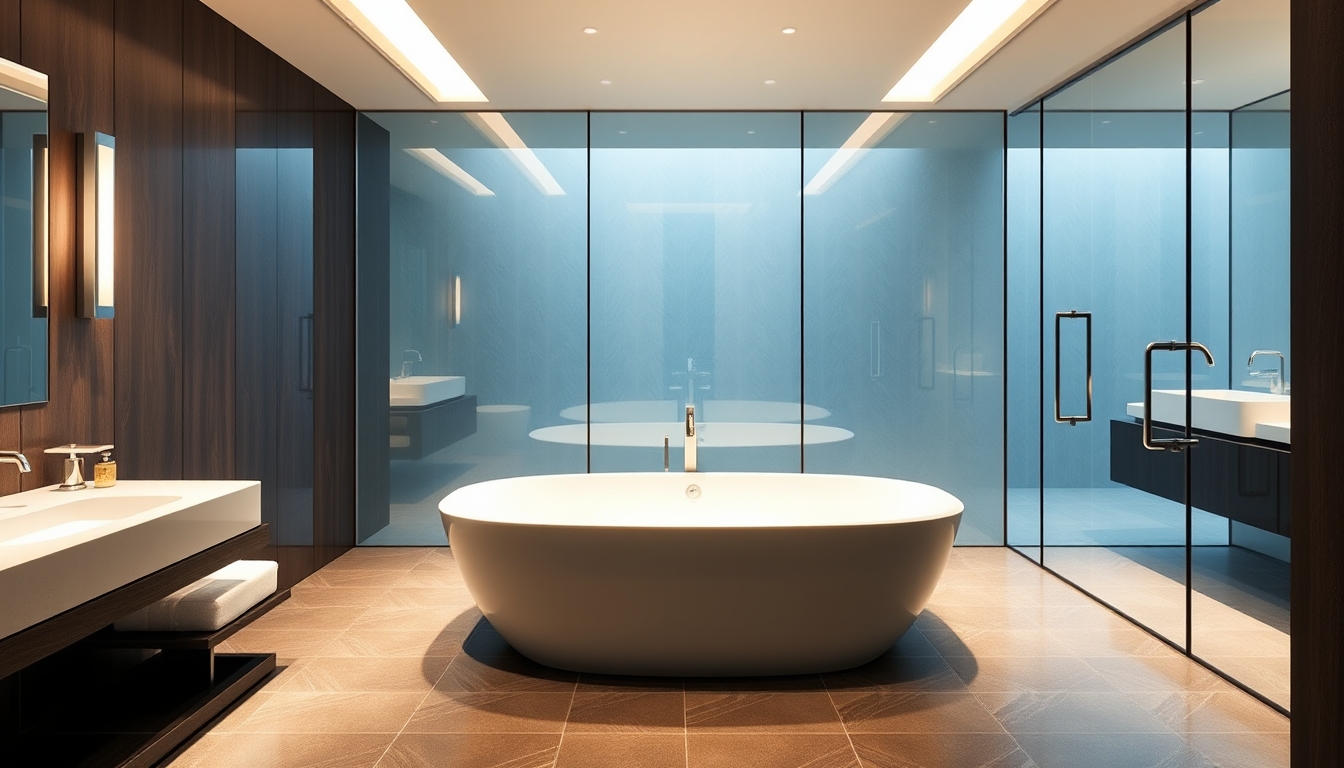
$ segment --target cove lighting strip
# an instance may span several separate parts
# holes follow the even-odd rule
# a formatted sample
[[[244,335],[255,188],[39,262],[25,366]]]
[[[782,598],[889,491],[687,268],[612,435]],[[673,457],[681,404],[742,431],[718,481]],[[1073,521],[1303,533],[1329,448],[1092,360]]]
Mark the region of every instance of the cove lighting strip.
[[[804,195],[818,195],[826,191],[873,147],[912,114],[885,112],[870,114],[804,187]]]
[[[429,97],[436,102],[488,102],[486,97],[405,0],[323,0],[342,18]]]
[[[549,196],[561,196],[566,194],[552,175],[531,149],[527,146],[500,112],[482,112],[480,113],[467,113],[466,117],[477,129],[497,146],[508,151],[508,156],[542,193]]]
[[[1054,0],[972,0],[960,14],[884,97],[883,102],[936,102],[1054,2]]]
[[[0,88],[4,88],[45,103],[48,99],[48,76],[42,73],[4,59],[0,57]]]
[[[435,148],[408,148],[404,151],[424,163],[437,172],[455,182],[474,195],[479,196],[494,196],[495,193]]]

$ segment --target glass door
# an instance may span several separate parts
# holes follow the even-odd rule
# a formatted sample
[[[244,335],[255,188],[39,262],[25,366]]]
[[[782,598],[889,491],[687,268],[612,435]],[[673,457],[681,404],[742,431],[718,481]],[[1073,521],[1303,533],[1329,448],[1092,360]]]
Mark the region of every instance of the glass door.
[[[1159,441],[1185,439],[1189,328],[1188,266],[1186,23],[1180,22],[1045,101],[1041,122],[1042,246],[1042,530],[1044,564],[1140,624],[1184,648],[1187,641],[1187,454],[1182,445]],[[1146,433],[1142,421],[1147,388],[1155,390],[1154,413],[1166,423]]]

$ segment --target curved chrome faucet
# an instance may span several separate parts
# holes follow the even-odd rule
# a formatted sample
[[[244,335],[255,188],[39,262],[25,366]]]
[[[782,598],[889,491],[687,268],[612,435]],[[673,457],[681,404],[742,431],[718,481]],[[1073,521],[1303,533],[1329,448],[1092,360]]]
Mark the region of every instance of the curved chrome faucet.
[[[423,363],[423,358],[419,350],[407,349],[402,351],[403,357],[400,375],[398,378],[403,379],[411,376],[411,366],[418,363]],[[409,359],[411,355],[414,355],[414,360]]]
[[[1250,375],[1254,377],[1261,376],[1271,376],[1270,383],[1270,391],[1274,394],[1286,394],[1288,386],[1286,380],[1286,358],[1284,354],[1276,350],[1256,350],[1251,353],[1246,367],[1251,368],[1258,356],[1263,356],[1273,355],[1279,357],[1279,367],[1276,373],[1272,370],[1260,371],[1251,371]]]
[[[10,463],[16,465],[20,473],[27,473],[31,472],[31,467],[24,454],[18,451],[0,451],[0,463]]]

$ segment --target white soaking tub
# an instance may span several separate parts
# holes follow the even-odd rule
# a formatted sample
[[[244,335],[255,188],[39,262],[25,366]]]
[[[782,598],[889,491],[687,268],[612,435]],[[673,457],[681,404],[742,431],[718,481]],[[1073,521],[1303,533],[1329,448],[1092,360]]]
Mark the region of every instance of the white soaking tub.
[[[908,629],[933,593],[949,556],[964,506],[941,489],[912,482],[872,477],[804,474],[658,472],[536,476],[489,481],[457,489],[440,503],[444,525],[466,584],[485,617],[517,651],[544,665],[585,672],[636,675],[730,676],[814,673],[858,666],[882,654]]]

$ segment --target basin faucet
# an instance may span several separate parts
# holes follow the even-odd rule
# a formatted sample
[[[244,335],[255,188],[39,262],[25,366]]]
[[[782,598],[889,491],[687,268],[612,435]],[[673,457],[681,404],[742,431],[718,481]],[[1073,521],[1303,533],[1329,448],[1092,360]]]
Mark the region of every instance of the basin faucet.
[[[412,349],[407,349],[402,351],[403,357],[401,371],[398,378],[403,379],[410,376],[413,364],[423,363],[423,357],[419,351]],[[413,354],[414,360],[410,359]]]
[[[0,463],[11,463],[17,466],[20,473],[29,473],[31,470],[31,466],[23,453],[16,451],[0,451]]]
[[[1251,368],[1258,356],[1269,355],[1277,356],[1279,360],[1279,366],[1277,372],[1271,370],[1263,371],[1252,371],[1250,376],[1270,376],[1270,391],[1274,394],[1285,394],[1287,389],[1286,376],[1286,359],[1282,352],[1274,350],[1256,350],[1251,353],[1246,367]]]
[[[693,405],[686,405],[685,423],[684,472],[697,472],[697,444],[696,429]]]

